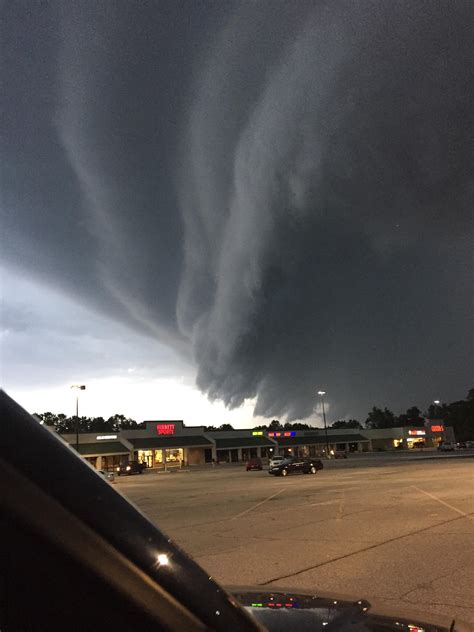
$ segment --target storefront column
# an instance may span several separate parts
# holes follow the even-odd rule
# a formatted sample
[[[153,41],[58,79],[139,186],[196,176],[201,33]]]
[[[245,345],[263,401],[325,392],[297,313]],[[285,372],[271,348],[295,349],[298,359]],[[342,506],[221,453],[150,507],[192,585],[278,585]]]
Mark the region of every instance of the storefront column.
[[[96,459],[96,469],[101,470],[102,468],[102,456],[98,456]]]
[[[257,448],[257,457],[260,458],[261,458],[261,448],[259,445]]]
[[[242,461],[242,448],[238,448],[238,460],[239,462]]]

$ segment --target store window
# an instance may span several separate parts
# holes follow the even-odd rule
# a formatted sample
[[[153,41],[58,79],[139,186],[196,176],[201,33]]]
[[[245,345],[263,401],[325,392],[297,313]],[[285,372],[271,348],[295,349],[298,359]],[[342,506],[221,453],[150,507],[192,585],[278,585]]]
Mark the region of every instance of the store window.
[[[102,457],[102,469],[108,471],[115,471],[118,466],[123,462],[128,461],[128,455],[108,455]]]
[[[138,461],[141,462],[145,462],[147,466],[147,468],[152,468],[153,466],[153,454],[152,450],[139,450],[138,453]]]
[[[180,464],[184,459],[184,453],[182,448],[174,448],[165,450],[166,454],[166,463],[175,464]]]

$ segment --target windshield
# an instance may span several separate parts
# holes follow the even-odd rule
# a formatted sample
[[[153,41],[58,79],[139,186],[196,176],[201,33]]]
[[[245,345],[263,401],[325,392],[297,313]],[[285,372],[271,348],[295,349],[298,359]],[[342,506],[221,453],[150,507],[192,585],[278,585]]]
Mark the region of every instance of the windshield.
[[[3,87],[1,241],[2,301],[1,345],[3,386],[14,399],[104,475],[102,482],[121,492],[222,584],[340,595],[474,621],[472,583],[474,414],[472,297],[472,197],[470,146],[472,4],[466,1],[256,2],[65,2],[10,2],[3,10],[1,83]]]

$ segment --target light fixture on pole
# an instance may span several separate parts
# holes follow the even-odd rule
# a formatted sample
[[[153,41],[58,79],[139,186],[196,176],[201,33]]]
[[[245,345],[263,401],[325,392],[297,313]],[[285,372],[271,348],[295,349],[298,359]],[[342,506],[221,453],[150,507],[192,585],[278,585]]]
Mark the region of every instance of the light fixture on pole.
[[[319,396],[320,394],[322,405],[323,417],[325,433],[326,447],[326,456],[329,457],[329,448],[328,437],[326,420],[325,411],[324,400],[324,396],[327,392],[321,390],[317,392]]]
[[[79,399],[79,394],[77,394],[76,397],[76,406],[75,429],[76,438],[75,445],[77,452],[79,448],[79,405],[78,407]],[[74,389],[83,390],[87,389],[85,385],[73,385],[69,388]]]

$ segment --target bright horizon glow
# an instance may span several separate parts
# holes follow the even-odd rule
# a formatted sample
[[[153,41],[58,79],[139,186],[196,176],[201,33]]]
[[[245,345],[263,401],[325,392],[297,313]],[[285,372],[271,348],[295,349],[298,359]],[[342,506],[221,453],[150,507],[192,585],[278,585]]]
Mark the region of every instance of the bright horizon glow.
[[[247,400],[239,409],[227,410],[222,402],[211,402],[186,379],[176,378],[141,379],[133,372],[127,376],[84,380],[88,388],[80,394],[79,409],[80,416],[108,418],[115,414],[122,414],[133,419],[139,423],[146,420],[166,421],[171,420],[183,420],[186,426],[219,426],[227,422],[236,428],[252,428],[259,425],[270,423],[271,419],[253,416],[254,400]],[[63,413],[72,417],[75,413],[76,392],[70,389],[69,383],[50,387],[35,389],[8,389],[8,394],[30,413],[51,412],[55,414]],[[304,422],[317,427],[321,420],[317,409],[314,415]]]
[[[105,315],[95,313],[72,297],[63,295],[58,290],[23,277],[13,271],[0,268],[5,295],[11,297],[5,303],[4,318],[0,332],[4,365],[7,369],[2,376],[2,388],[31,414],[48,412],[75,416],[76,396],[79,396],[79,416],[108,418],[115,414],[122,414],[139,422],[146,420],[183,420],[187,426],[231,424],[234,428],[249,428],[270,423],[272,418],[253,417],[255,401],[249,398],[238,409],[228,410],[222,402],[212,402],[195,387],[195,367],[158,341],[138,335],[125,326],[113,321]],[[303,422],[316,426],[322,423],[319,403],[313,415]],[[4,319],[9,310],[13,317]]]

